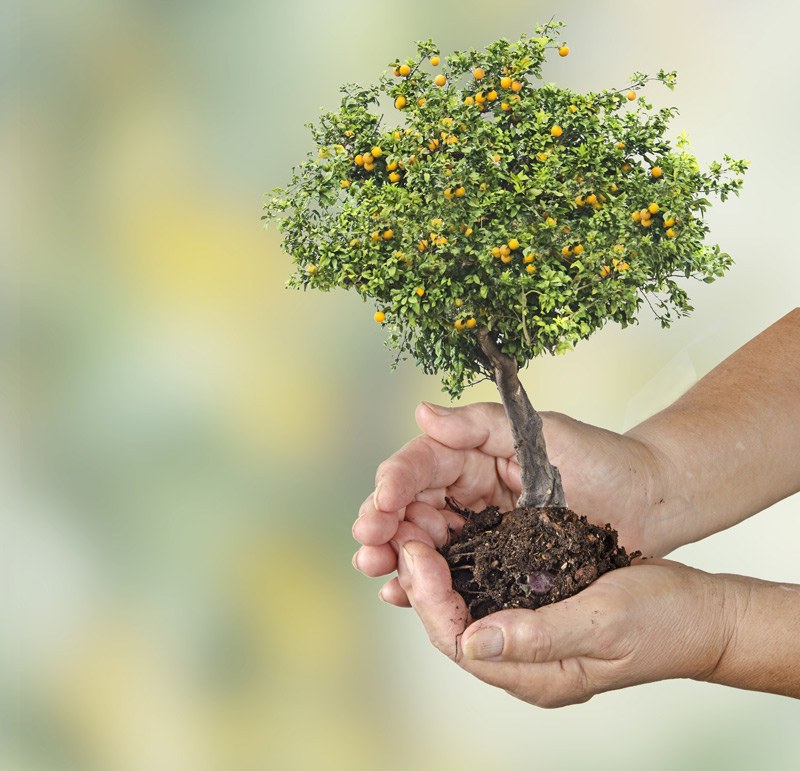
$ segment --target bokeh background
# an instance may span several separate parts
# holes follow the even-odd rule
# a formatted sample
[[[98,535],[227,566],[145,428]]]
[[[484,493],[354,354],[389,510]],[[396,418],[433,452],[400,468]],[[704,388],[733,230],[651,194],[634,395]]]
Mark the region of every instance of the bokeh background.
[[[535,404],[622,431],[671,401],[728,354],[799,303],[800,263],[794,231],[798,201],[797,3],[777,1],[539,1],[210,0],[56,0],[3,10],[1,151],[4,173],[1,336],[3,344],[2,616],[0,620],[0,767],[17,771],[253,771],[265,769],[618,769],[797,769],[797,702],[681,680],[642,686],[557,711],[539,711],[469,678],[429,646],[413,613],[385,606],[376,598],[379,585],[353,571],[350,527],[379,461],[416,433],[412,412],[419,399],[442,400],[438,382],[405,365],[394,375],[371,310],[351,295],[296,294],[283,288],[290,266],[274,231],[264,232],[259,219],[263,193],[282,183],[311,145],[303,124],[337,103],[340,82],[371,82],[393,56],[411,54],[414,40],[433,37],[445,52],[516,35],[555,15],[566,21],[571,56],[548,63],[546,77],[582,90],[625,84],[632,70],[678,69],[676,134],[684,128],[705,163],[726,151],[753,161],[743,195],[712,212],[713,235],[738,263],[722,282],[693,289],[697,313],[665,332],[645,314],[634,329],[607,329],[566,357],[534,363],[524,377]],[[738,527],[674,554],[699,568],[799,582],[800,501],[796,495]],[[485,385],[467,393],[466,401],[497,398]]]

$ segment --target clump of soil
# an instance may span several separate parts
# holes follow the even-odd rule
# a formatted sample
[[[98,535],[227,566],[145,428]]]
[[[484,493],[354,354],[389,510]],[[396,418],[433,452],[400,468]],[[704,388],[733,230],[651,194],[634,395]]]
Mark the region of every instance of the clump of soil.
[[[535,609],[576,594],[607,571],[630,565],[632,559],[641,555],[638,551],[628,555],[624,547],[619,545],[617,531],[607,524],[603,527],[589,523],[586,518],[565,507],[519,508],[502,514],[496,506],[478,512],[463,509],[448,498],[449,507],[466,518],[463,530],[457,534],[453,533],[449,543],[440,549],[450,567],[454,588],[464,599],[472,617],[477,619],[502,609],[513,608]]]

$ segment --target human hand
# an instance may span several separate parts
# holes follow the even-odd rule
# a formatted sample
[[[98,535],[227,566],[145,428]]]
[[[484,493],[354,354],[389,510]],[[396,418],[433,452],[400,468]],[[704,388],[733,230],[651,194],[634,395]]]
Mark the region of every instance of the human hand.
[[[519,468],[505,412],[501,404],[479,403],[453,409],[420,404],[415,414],[423,435],[415,438],[379,466],[376,476],[376,491],[362,505],[353,529],[354,536],[362,545],[353,559],[354,565],[368,576],[386,575],[397,569],[397,542],[416,539],[437,547],[446,543],[449,527],[458,528],[462,520],[445,506],[445,496],[454,498],[463,506],[477,511],[494,504],[504,510],[513,509],[521,488]],[[569,506],[599,525],[609,522],[620,532],[620,543],[630,550],[637,549],[648,555],[660,555],[676,545],[665,541],[668,528],[658,528],[658,518],[651,515],[661,497],[661,469],[657,451],[643,442],[598,428],[556,413],[541,413],[550,462],[559,467]],[[392,604],[408,606],[408,599],[395,578],[382,588],[381,597]]]
[[[736,622],[735,601],[725,602],[726,584],[724,579],[668,560],[647,560],[606,573],[576,596],[534,610],[507,610],[493,613],[472,624],[462,597],[453,590],[448,565],[440,554],[420,541],[409,541],[400,547],[398,574],[400,585],[421,619],[432,643],[472,675],[529,703],[544,707],[557,707],[586,701],[599,692],[670,678],[711,679],[726,650]]]

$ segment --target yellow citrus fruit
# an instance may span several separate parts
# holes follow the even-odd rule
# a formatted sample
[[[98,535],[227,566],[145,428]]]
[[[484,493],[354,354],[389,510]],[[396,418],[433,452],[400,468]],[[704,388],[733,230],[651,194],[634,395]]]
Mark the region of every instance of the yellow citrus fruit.
[[[351,183],[350,184],[350,180],[344,179],[340,181],[340,184],[341,188],[345,189],[349,187]]]
[[[504,102],[504,103],[501,104],[501,108],[503,111],[507,111],[510,110],[510,106],[509,104]]]
[[[579,195],[575,197],[574,201],[577,206],[583,206],[585,203],[585,199],[580,195]]]
[[[381,311],[377,311],[374,315],[374,321],[378,323],[383,323],[385,320],[385,314]]]
[[[584,248],[582,244],[578,244],[574,247],[573,251],[575,255],[581,255],[584,250]]]
[[[387,229],[383,232],[382,236],[383,240],[389,240],[393,238],[394,234],[392,229]]]
[[[626,96],[629,101],[632,101],[636,99],[636,92],[633,90],[631,90],[627,92]]]
[[[470,317],[465,323],[465,326],[469,329],[474,329],[477,325],[477,321],[474,317]]]
[[[473,76],[474,76],[476,80],[482,80],[485,76],[485,72],[483,68],[477,67],[473,72]]]
[[[561,254],[566,257],[571,256],[573,252],[572,248],[568,245],[562,247]]]
[[[677,234],[674,228],[667,228],[666,233],[667,237],[671,238],[675,238]]]
[[[531,253],[524,256],[523,261],[524,264],[528,264],[532,263],[535,259],[535,254]]]
[[[463,321],[459,319],[458,319],[454,322],[454,326],[457,331],[463,331],[465,327],[465,325]]]
[[[670,217],[664,220],[663,225],[665,228],[669,228],[673,226],[675,223],[675,218],[671,216]]]
[[[492,157],[492,161],[496,163],[499,163],[501,159],[501,156],[498,154],[494,154]]]
[[[497,91],[493,89],[489,91],[486,95],[487,100],[491,102],[496,101],[498,97]]]
[[[509,76],[505,76],[500,79],[500,84],[503,89],[510,89],[512,84],[512,80]]]
[[[440,62],[440,57],[437,55],[435,55],[431,57],[430,62],[433,66],[438,66]]]
[[[546,226],[551,227],[555,227],[557,223],[557,219],[550,216],[548,216],[545,220],[545,222]]]
[[[395,103],[395,108],[399,109],[403,109],[407,104],[407,100],[405,96],[401,95],[396,98]]]
[[[364,169],[368,171],[370,171],[374,170],[375,166],[375,164],[371,162],[369,163],[365,162],[364,165]]]
[[[651,176],[654,178],[659,178],[663,175],[663,171],[660,166],[656,166],[651,169]]]
[[[547,153],[541,152],[537,154],[537,158],[540,162],[544,162],[546,161],[548,157]]]
[[[387,163],[386,166],[387,171],[394,171],[397,169],[398,165],[398,161],[396,159]]]
[[[309,275],[313,275],[317,270],[317,266],[313,264],[311,264],[307,266],[306,270]]]
[[[478,92],[475,96],[475,100],[478,104],[482,104],[486,101],[486,97],[484,96],[483,92]]]
[[[381,156],[382,154],[382,150],[380,147],[376,146],[371,149],[371,154],[373,158],[377,158]]]
[[[520,246],[520,242],[515,238],[511,238],[508,242],[508,248],[513,251],[517,250]]]
[[[470,96],[467,96],[464,100],[464,104],[467,105],[471,105],[475,103],[474,97]]]
[[[557,125],[554,125],[551,129],[550,131],[551,135],[557,138],[561,136],[563,134],[563,130],[561,126]]]
[[[501,257],[509,257],[510,255],[511,250],[509,246],[506,244],[504,244],[500,247]]]
[[[459,197],[464,197],[465,193],[466,192],[464,187],[462,186],[458,187],[455,191],[455,196],[461,198]]]
[[[623,141],[618,141],[615,145],[616,148],[619,149],[624,149],[626,145],[625,144]]]
[[[445,189],[443,194],[446,199],[449,200],[453,198],[454,197],[453,192],[451,188],[446,188],[448,189]]]
[[[532,264],[527,264],[526,267],[526,272],[531,275],[535,273],[537,270],[536,266]]]
[[[651,215],[658,213],[660,209],[659,205],[655,202],[651,202],[648,206],[648,210]]]
[[[398,68],[399,72],[399,76],[406,77],[410,74],[411,70],[411,69],[407,64],[403,64]]]
[[[512,81],[511,86],[511,90],[516,93],[517,93],[522,90],[523,86],[522,82],[518,81]]]
[[[648,227],[652,226],[652,219],[642,219],[641,223],[643,227],[647,228]]]
[[[420,97],[417,101],[418,106],[420,107],[424,107],[426,103],[426,99],[424,97]]]
[[[462,307],[464,303],[463,299],[461,298],[456,298],[454,301],[454,305],[457,307]]]
[[[510,254],[503,254],[500,259],[503,263],[507,264],[511,262],[512,258]]]
[[[576,113],[578,109],[576,105],[573,104],[569,106],[569,109],[572,114]]]
[[[560,57],[565,57],[569,54],[570,50],[568,46],[564,45],[558,49],[558,53]]]
[[[436,76],[434,80],[435,85],[442,87],[446,84],[447,81],[445,76],[441,74]]]
[[[606,265],[602,267],[601,268],[599,272],[599,273],[601,277],[605,277],[609,275],[611,272],[611,268]]]
[[[586,203],[590,205],[594,205],[597,201],[598,200],[596,194],[591,194],[585,197],[587,198],[585,199]]]
[[[428,241],[424,239],[422,239],[418,241],[417,247],[419,251],[424,251],[428,246]]]
[[[502,256],[501,249],[501,248],[496,246],[492,248],[491,252],[494,257],[498,258]]]
[[[356,155],[354,159],[354,163],[357,165],[362,166],[364,165],[364,160],[363,155],[359,154],[357,155]]]
[[[425,290],[424,288],[420,286],[415,289],[415,293],[419,296],[421,297],[425,294]]]

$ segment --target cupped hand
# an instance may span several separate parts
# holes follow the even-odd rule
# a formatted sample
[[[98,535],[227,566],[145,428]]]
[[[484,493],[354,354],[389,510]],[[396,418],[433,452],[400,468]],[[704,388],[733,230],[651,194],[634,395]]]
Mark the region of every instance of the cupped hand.
[[[479,403],[451,409],[423,403],[417,407],[416,418],[423,433],[378,466],[375,491],[362,505],[353,528],[354,537],[363,545],[352,559],[355,567],[369,576],[387,575],[397,569],[397,544],[413,539],[438,547],[446,542],[449,528],[458,528],[462,520],[446,506],[445,497],[453,498],[464,507],[478,511],[492,504],[506,510],[513,509],[521,488],[519,467],[503,405],[492,403]],[[638,549],[647,555],[666,553],[651,513],[661,494],[660,465],[655,451],[642,442],[553,413],[541,413],[550,461],[560,469],[567,500],[572,509],[601,525],[610,522],[620,532],[620,542],[630,550]],[[382,588],[381,597],[392,604],[408,606],[408,599],[395,578]]]
[[[504,610],[472,623],[461,596],[454,591],[445,559],[423,542],[409,541],[400,549],[399,582],[420,617],[433,644],[472,675],[527,702],[541,707],[554,707],[583,702],[600,692],[670,678],[710,679],[729,642],[735,622],[725,598],[725,582],[720,578],[675,562],[660,559],[635,562],[631,567],[610,571],[574,597],[534,610]]]

